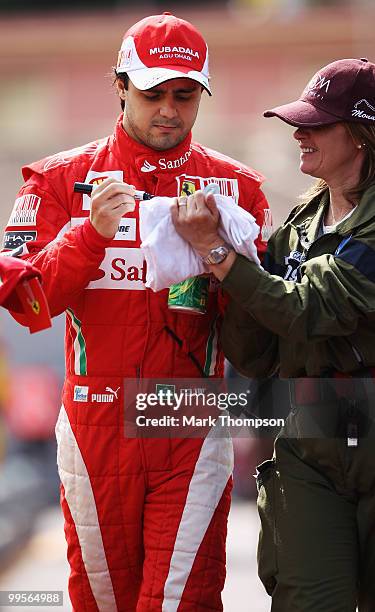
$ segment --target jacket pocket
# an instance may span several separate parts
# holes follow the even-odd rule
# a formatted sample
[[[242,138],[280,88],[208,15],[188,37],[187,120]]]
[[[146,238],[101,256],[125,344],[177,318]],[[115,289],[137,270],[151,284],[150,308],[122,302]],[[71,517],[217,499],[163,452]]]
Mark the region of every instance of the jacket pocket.
[[[258,574],[268,594],[272,595],[277,582],[276,577],[278,572],[277,559],[277,500],[278,474],[275,464],[275,460],[271,459],[264,462],[257,467],[257,478],[258,498],[257,505],[261,523],[261,527],[258,544],[257,558],[258,562]]]

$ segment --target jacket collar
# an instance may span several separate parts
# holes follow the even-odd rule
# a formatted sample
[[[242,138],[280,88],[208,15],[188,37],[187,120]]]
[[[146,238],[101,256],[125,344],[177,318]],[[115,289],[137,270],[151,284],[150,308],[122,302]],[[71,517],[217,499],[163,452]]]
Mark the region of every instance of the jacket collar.
[[[110,148],[115,156],[122,162],[129,159],[134,162],[138,172],[148,174],[154,174],[167,173],[171,175],[180,173],[180,169],[184,167],[192,154],[191,143],[191,131],[180,144],[173,148],[165,151],[157,151],[136,141],[127,134],[123,127],[122,122],[123,117],[122,113],[118,119],[114,133],[110,139]]]
[[[358,205],[350,217],[337,225],[337,230],[340,234],[345,235],[350,233],[359,226],[367,224],[369,222],[374,220],[375,216],[375,185],[371,185],[362,196]]]
[[[289,221],[295,228],[298,233],[303,246],[309,246],[315,239],[326,209],[329,204],[329,195],[327,191],[323,196],[314,198],[309,202],[296,210],[294,216],[290,217]],[[337,225],[336,233],[345,236],[351,233],[358,227],[366,224],[375,219],[375,185],[373,185],[364,192],[358,205],[350,217]]]

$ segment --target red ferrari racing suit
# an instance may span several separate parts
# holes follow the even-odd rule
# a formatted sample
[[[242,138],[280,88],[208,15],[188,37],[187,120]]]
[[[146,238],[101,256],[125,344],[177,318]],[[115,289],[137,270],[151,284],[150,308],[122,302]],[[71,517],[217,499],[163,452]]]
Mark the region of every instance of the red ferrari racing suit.
[[[25,183],[18,195],[5,235],[5,247],[30,260],[43,273],[43,286],[53,316],[66,311],[66,380],[63,393],[63,403],[57,425],[58,460],[70,571],[69,593],[76,612],[99,610],[103,612],[222,610],[221,596],[225,575],[225,539],[230,500],[232,453],[230,439],[126,439],[123,434],[124,378],[223,376],[223,356],[218,346],[220,319],[217,290],[209,293],[208,313],[199,317],[167,309],[168,289],[155,293],[145,288],[146,269],[140,246],[138,208],[123,218],[112,241],[99,235],[89,221],[90,196],[73,193],[74,181],[97,183],[110,176],[156,195],[176,196],[217,182],[222,194],[231,196],[254,215],[264,234],[268,229],[268,207],[260,188],[262,177],[242,164],[192,142],[190,134],[174,149],[158,152],[133,141],[123,129],[121,116],[112,136],[69,151],[65,151],[23,168]],[[262,253],[266,244],[260,236],[258,246]]]

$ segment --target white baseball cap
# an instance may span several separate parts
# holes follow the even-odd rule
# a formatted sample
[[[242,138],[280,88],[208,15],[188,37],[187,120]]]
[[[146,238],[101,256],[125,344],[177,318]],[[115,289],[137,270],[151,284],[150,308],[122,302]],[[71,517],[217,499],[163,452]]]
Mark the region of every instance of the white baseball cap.
[[[211,91],[209,83],[208,52],[207,44],[200,33],[193,25],[166,12],[162,14],[148,17],[136,23],[126,32],[119,52],[116,70],[117,75],[127,73],[135,88],[142,90],[147,90],[165,81],[178,78],[188,78],[196,81],[201,84],[211,96]]]

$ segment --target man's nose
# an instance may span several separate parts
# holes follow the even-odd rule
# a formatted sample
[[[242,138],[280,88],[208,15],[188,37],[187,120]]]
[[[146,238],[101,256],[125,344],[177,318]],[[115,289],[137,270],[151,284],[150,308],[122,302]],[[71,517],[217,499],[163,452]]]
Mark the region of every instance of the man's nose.
[[[160,115],[168,119],[172,119],[176,117],[177,115],[177,110],[174,103],[171,101],[163,101],[163,102],[160,107]]]

